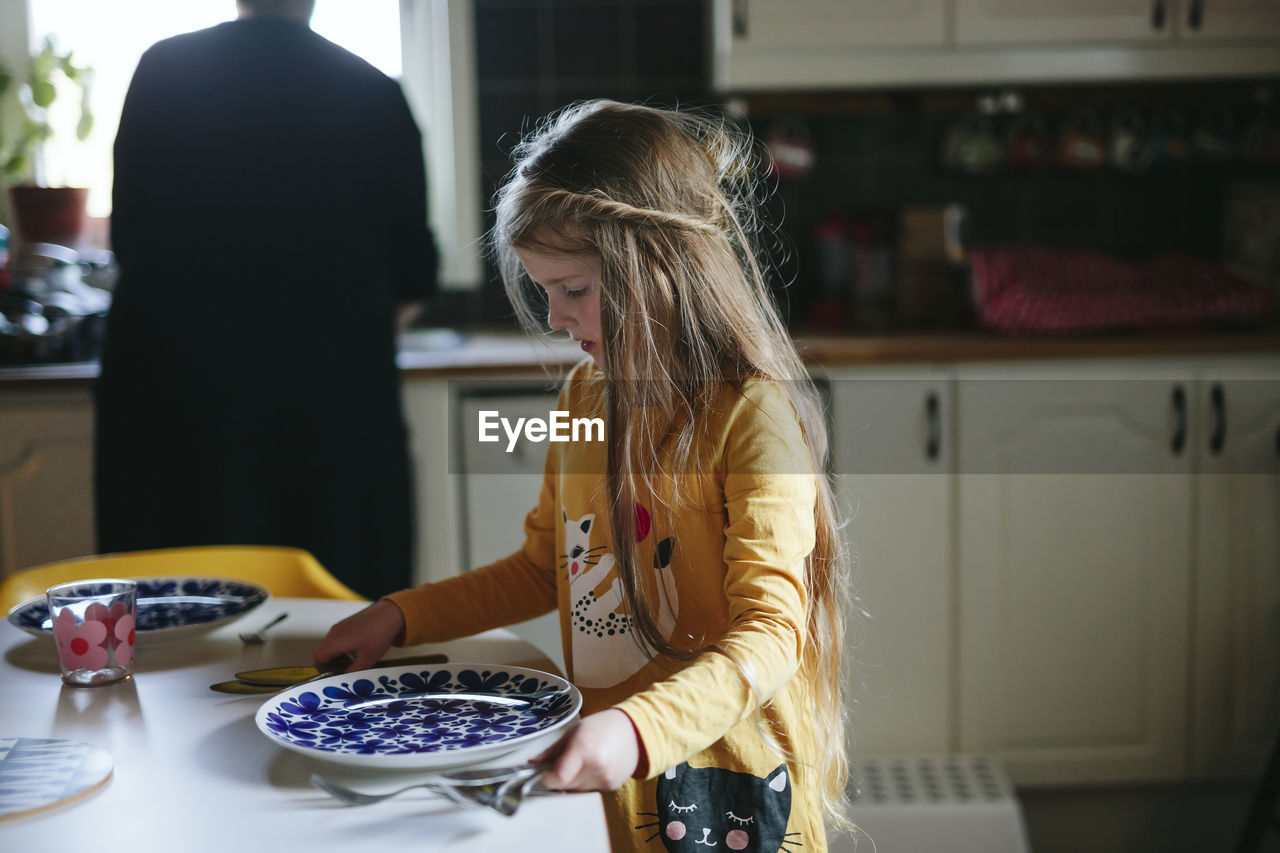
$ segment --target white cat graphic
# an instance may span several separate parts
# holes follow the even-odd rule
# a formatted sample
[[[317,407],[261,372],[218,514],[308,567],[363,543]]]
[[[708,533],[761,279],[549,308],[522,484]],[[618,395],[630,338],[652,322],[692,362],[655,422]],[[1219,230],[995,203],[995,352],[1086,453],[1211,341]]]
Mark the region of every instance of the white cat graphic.
[[[632,618],[623,601],[621,582],[614,568],[615,560],[603,545],[591,546],[589,539],[597,516],[588,514],[579,519],[570,519],[562,512],[565,525],[565,565],[570,583],[573,680],[578,686],[600,688],[618,684],[641,669],[648,660],[635,638]],[[660,600],[658,626],[663,635],[670,638],[679,608],[670,573],[670,539],[660,544],[655,562]]]

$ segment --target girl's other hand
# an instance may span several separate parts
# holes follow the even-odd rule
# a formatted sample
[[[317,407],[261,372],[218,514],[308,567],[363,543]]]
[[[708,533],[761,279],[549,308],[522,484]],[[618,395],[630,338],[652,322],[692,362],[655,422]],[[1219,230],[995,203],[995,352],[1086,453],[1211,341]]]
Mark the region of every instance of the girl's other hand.
[[[554,761],[553,767],[541,776],[541,783],[548,788],[572,791],[615,791],[635,773],[640,757],[640,741],[630,718],[622,710],[610,709],[585,717],[563,738],[534,761]]]
[[[325,664],[345,656],[352,660],[343,672],[350,672],[369,668],[379,660],[405,628],[404,616],[399,607],[389,600],[379,600],[353,615],[333,625],[313,653],[314,664],[323,669]]]

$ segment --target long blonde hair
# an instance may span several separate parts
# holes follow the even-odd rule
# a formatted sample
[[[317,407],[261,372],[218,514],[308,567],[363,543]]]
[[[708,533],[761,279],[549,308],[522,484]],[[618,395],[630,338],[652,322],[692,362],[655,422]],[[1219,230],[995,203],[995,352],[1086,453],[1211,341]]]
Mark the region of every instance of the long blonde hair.
[[[606,435],[610,436],[606,476],[616,565],[640,641],[652,653],[686,660],[703,650],[678,647],[659,631],[649,589],[643,581],[629,509],[654,480],[660,457],[674,474],[698,470],[699,415],[726,386],[752,379],[774,380],[786,389],[805,436],[819,484],[814,517],[816,544],[806,561],[807,635],[802,666],[812,678],[814,738],[823,753],[817,768],[818,787],[830,816],[843,825],[844,786],[847,774],[841,676],[847,572],[831,486],[826,476],[827,432],[820,400],[769,294],[765,263],[757,248],[760,176],[757,146],[748,134],[706,112],[672,111],[608,101],[592,101],[568,107],[545,121],[513,152],[516,165],[496,199],[496,222],[490,239],[511,303],[523,323],[533,334],[545,329],[545,308],[540,312],[515,250],[549,251],[549,242],[600,256]],[[639,410],[664,413],[664,418],[632,418]],[[751,666],[735,660],[750,684]]]

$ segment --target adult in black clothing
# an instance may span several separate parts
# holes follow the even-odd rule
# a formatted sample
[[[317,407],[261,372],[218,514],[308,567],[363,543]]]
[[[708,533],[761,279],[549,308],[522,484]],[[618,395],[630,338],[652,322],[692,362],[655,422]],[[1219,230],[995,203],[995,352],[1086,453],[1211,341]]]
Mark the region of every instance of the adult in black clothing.
[[[286,545],[307,549],[346,584],[370,598],[412,584],[412,481],[395,358],[395,331],[435,289],[437,260],[426,218],[425,179],[419,133],[398,83],[309,29],[314,0],[240,0],[238,20],[158,42],[141,57],[125,101],[117,137],[111,239],[121,269],[96,392],[96,497],[100,552],[208,544]]]

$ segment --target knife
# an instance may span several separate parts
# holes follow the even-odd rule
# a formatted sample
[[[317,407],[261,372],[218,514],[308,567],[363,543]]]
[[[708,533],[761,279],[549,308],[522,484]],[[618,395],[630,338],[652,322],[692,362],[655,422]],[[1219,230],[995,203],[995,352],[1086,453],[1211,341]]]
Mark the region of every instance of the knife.
[[[292,685],[277,686],[252,684],[245,682],[232,680],[211,684],[210,689],[216,692],[238,695],[259,695],[279,692]]]
[[[252,670],[235,673],[235,678],[240,681],[255,685],[268,686],[290,686],[323,675],[333,675],[340,674],[345,665],[349,665],[349,658],[330,662],[334,666],[326,668],[323,672],[314,666],[290,666]],[[435,664],[447,662],[447,655],[435,653],[423,655],[379,660],[369,668],[382,668],[394,666]]]
[[[235,674],[237,680],[222,682],[210,685],[210,689],[219,692],[243,695],[277,692],[284,688],[323,677],[340,674],[341,666],[321,672],[316,666],[285,666],[240,672]],[[377,662],[370,668],[380,668],[404,665],[438,664],[447,662],[447,655],[436,653],[425,655],[384,659]]]

